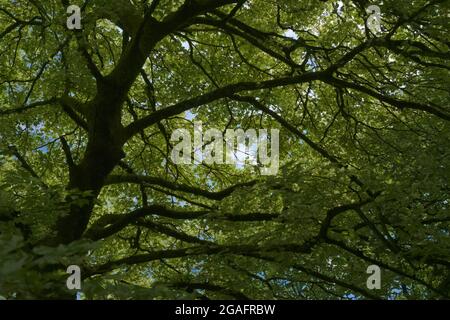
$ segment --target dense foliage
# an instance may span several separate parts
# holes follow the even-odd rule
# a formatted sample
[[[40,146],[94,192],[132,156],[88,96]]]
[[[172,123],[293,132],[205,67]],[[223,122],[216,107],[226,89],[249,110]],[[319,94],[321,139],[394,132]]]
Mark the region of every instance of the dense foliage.
[[[76,298],[66,289],[67,265],[80,265],[84,282],[77,298],[92,299],[177,299],[181,298],[294,299],[435,299],[450,298],[450,152],[449,1],[435,0],[332,1],[306,0],[85,0],[0,0],[0,297],[9,299],[52,298]],[[280,129],[280,171],[274,176],[262,176],[258,165],[237,166],[222,164],[176,165],[171,159],[171,132],[182,127],[193,131],[193,121],[202,121],[204,128]],[[68,30],[66,8],[73,3],[82,9],[82,30]],[[382,270],[381,290],[368,290],[366,267],[377,264]],[[371,3],[381,8],[381,31],[374,34],[366,24]]]

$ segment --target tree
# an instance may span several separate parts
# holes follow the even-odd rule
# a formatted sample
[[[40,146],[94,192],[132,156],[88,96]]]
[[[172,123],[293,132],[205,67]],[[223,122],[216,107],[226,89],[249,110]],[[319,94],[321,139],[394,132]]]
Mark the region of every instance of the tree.
[[[81,298],[129,298],[346,299],[431,299],[450,298],[449,220],[450,143],[448,1],[380,1],[381,27],[378,33],[367,26],[369,1],[228,0],[78,1],[81,9],[81,30],[66,28],[68,0],[0,0],[0,120],[0,221],[0,295],[6,298],[75,298],[65,287],[68,265],[80,265],[83,279]],[[280,171],[274,176],[260,175],[260,165],[239,166],[201,163],[178,165],[171,156],[175,143],[171,134],[182,127],[192,133],[194,121],[203,121],[203,128],[232,129],[280,129]],[[371,264],[381,268],[381,289],[371,290],[365,286]]]

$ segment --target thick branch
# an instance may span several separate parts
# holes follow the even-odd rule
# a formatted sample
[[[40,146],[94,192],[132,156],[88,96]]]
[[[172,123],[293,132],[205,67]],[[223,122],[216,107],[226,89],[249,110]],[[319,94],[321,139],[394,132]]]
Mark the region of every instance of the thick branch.
[[[194,108],[216,101],[220,99],[230,97],[237,93],[244,91],[267,89],[289,85],[304,83],[325,78],[330,74],[327,72],[311,72],[300,75],[291,77],[286,77],[258,82],[242,82],[230,85],[217,89],[205,94],[184,101],[157,111],[139,120],[134,122],[125,128],[126,132],[126,138],[128,139],[142,130],[160,121]]]
[[[105,184],[106,185],[116,184],[123,183],[128,183],[156,185],[167,188],[172,190],[177,191],[185,192],[201,196],[213,200],[221,200],[230,195],[237,189],[243,187],[247,187],[255,185],[256,181],[251,181],[234,185],[218,192],[214,192],[191,186],[185,184],[175,183],[158,177],[144,176],[130,174],[128,175],[113,175],[109,176]]]

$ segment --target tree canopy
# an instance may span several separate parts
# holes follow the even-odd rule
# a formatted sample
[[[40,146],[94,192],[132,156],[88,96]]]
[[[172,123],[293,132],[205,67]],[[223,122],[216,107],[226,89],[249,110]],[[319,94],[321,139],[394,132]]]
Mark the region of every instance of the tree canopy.
[[[80,265],[83,282],[77,298],[96,299],[450,299],[450,125],[450,78],[449,1],[437,0],[330,1],[322,0],[60,0],[0,0],[0,297],[11,299],[46,299],[75,298],[75,292],[66,289],[67,266]],[[192,133],[195,122],[202,121],[204,129],[279,129],[279,172],[273,176],[262,175],[260,165],[199,164],[174,164],[172,132],[182,127]],[[69,5],[81,7],[81,30],[70,30],[66,26]],[[381,268],[381,289],[368,289],[366,269],[373,264]],[[369,5],[380,7],[381,27],[377,33],[368,27]]]

